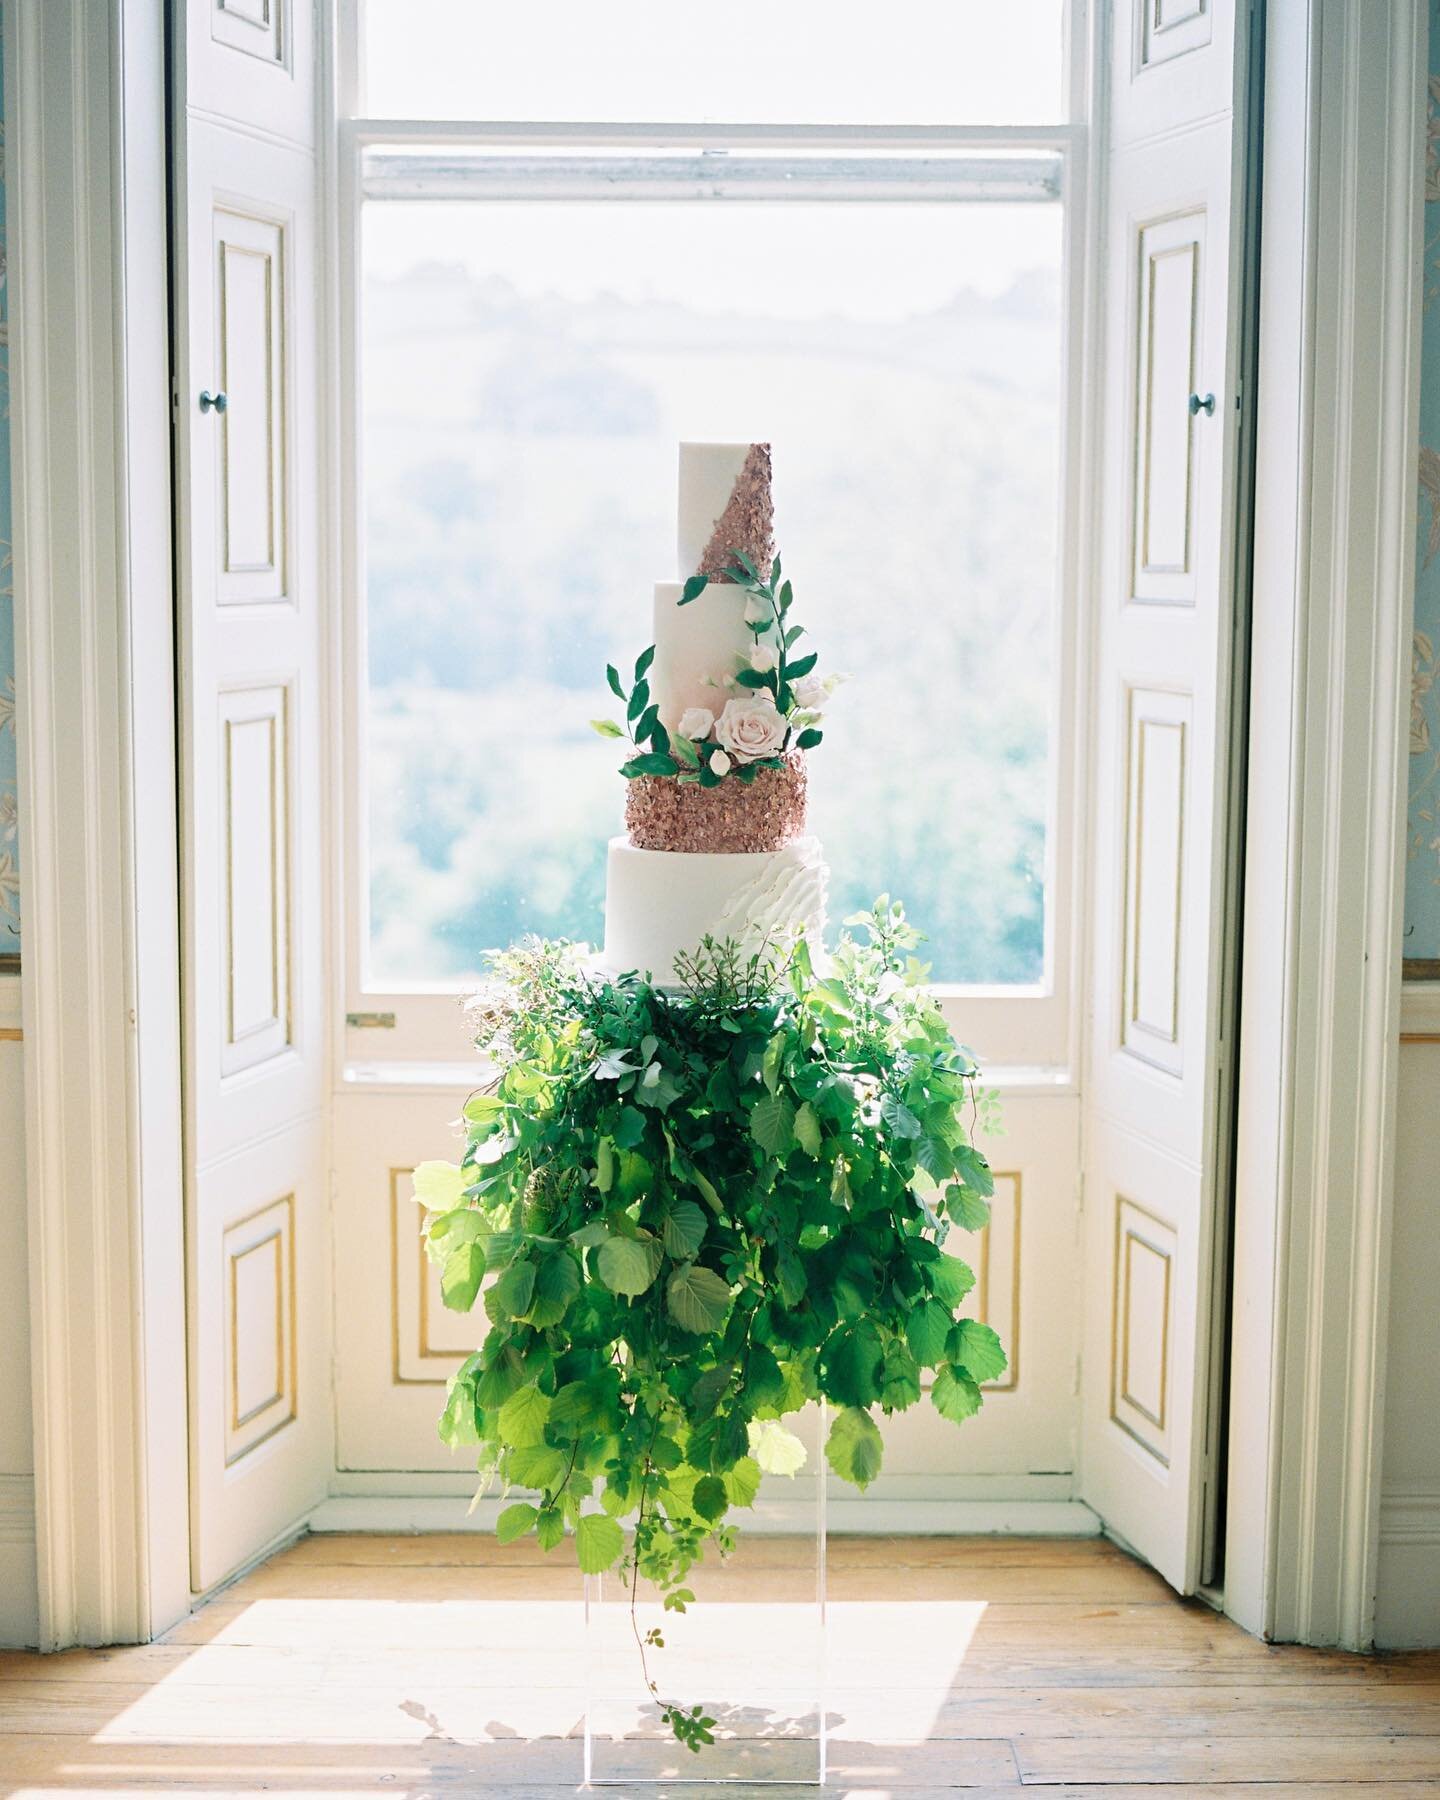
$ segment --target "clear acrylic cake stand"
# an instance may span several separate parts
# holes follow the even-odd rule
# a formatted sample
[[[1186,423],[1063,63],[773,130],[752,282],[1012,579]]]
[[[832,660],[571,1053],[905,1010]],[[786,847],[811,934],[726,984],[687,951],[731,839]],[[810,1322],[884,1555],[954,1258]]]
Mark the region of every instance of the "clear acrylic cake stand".
[[[628,1785],[668,1782],[822,1785],[826,1778],[826,1517],[823,1407],[816,1406],[784,1421],[808,1446],[806,1468],[794,1479],[766,1477],[756,1512],[779,1500],[798,1501],[810,1528],[775,1536],[754,1529],[743,1510],[736,1515],[741,1537],[735,1556],[722,1564],[712,1546],[685,1580],[698,1598],[683,1615],[663,1610],[659,1593],[641,1581],[632,1620],[630,1587],[615,1574],[585,1578],[586,1688],[584,1771],[587,1786]],[[695,1753],[678,1743],[660,1716],[661,1704],[646,1690],[637,1640],[658,1627],[665,1645],[645,1652],[661,1697],[714,1717],[714,1743]]]

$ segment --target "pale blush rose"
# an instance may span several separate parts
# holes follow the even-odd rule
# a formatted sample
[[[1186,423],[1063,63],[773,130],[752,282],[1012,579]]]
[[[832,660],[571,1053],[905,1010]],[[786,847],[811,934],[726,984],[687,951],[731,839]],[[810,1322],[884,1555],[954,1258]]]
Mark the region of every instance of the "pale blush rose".
[[[713,751],[708,760],[711,771],[718,776],[723,776],[727,774],[732,766],[730,757],[722,750],[717,748]]]
[[[750,667],[758,672],[765,673],[775,668],[778,660],[777,652],[774,647],[757,643],[750,653]]]
[[[703,740],[711,731],[715,722],[715,714],[705,707],[690,707],[683,712],[678,725],[680,735],[694,741]]]
[[[779,754],[787,732],[786,721],[778,712],[769,693],[748,693],[728,700],[716,724],[715,734],[721,746],[739,761],[749,762]]]
[[[805,710],[817,710],[823,707],[829,696],[825,682],[820,676],[810,673],[791,683],[791,691],[798,707]]]

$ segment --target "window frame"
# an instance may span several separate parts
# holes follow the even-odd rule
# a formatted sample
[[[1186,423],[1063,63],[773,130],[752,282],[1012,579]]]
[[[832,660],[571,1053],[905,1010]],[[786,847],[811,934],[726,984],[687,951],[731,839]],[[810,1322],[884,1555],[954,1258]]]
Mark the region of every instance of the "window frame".
[[[1084,475],[1094,419],[1080,379],[1096,340],[1097,295],[1092,62],[1086,0],[1068,0],[1066,11],[1066,122],[1047,125],[906,127],[397,120],[359,116],[361,0],[340,0],[331,133],[332,331],[336,462],[333,477],[340,618],[334,666],[339,698],[334,755],[337,832],[334,918],[340,942],[336,1069],[339,1085],[465,1084],[474,1077],[453,983],[374,984],[364,979],[369,915],[366,829],[364,492],[360,392],[361,226],[366,152],[378,146],[549,154],[570,148],[612,157],[618,152],[767,152],[816,159],[823,151],[850,158],[912,157],[924,151],[955,166],[965,157],[1048,155],[1057,161],[1062,211],[1061,412],[1052,693],[1043,979],[1028,985],[937,984],[934,991],[954,1031],[982,1054],[988,1073],[1002,1083],[1067,1093],[1075,1088],[1082,883],[1076,857],[1084,801],[1083,710],[1085,616],[1090,605]]]

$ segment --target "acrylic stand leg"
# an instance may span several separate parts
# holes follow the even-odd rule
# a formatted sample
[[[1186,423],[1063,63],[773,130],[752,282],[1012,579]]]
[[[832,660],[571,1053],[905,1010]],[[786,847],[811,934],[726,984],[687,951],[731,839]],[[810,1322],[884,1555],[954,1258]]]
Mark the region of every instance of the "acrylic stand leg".
[[[684,1781],[822,1785],[826,1775],[826,1559],[824,1409],[816,1407],[785,1423],[807,1442],[806,1470],[792,1481],[767,1477],[755,1510],[759,1516],[777,1501],[798,1518],[780,1536],[755,1530],[746,1511],[736,1514],[741,1537],[735,1557],[722,1564],[712,1547],[686,1580],[697,1597],[684,1615],[663,1611],[660,1595],[642,1583],[632,1605],[631,1589],[614,1576],[587,1577],[585,1615],[587,1682],[584,1777],[590,1786]],[[671,1700],[715,1718],[714,1743],[694,1753],[678,1743],[660,1717],[661,1702]],[[646,1648],[646,1659],[661,1700],[646,1691],[639,1644],[653,1628],[661,1633],[664,1648]]]

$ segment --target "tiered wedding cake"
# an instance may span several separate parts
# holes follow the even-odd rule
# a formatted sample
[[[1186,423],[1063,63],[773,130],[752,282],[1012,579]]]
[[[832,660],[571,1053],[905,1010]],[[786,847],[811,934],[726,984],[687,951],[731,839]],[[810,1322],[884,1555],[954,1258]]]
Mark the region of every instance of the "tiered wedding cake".
[[[605,735],[631,735],[636,753],[627,764],[626,834],[609,842],[603,964],[609,972],[639,971],[662,985],[676,980],[675,957],[695,952],[704,937],[736,940],[746,951],[802,927],[815,943],[823,926],[827,874],[818,840],[806,835],[806,752],[821,741],[820,712],[832,684],[813,674],[816,658],[801,646],[802,629],[789,623],[791,590],[774,555],[769,445],[681,444],[679,458],[678,559],[682,580],[659,582],[655,588],[653,650],[640,657],[629,693],[611,668],[611,688],[627,705],[627,730],[597,721]]]

